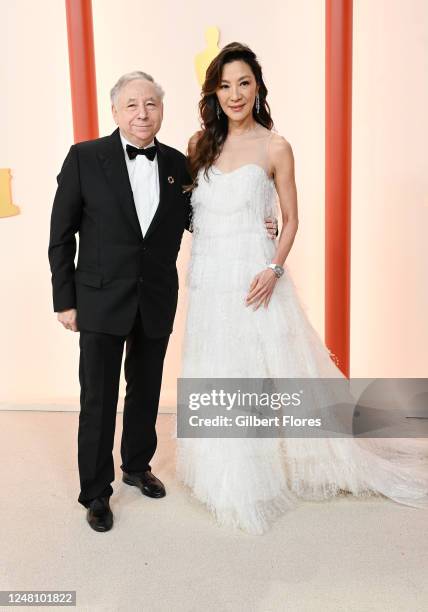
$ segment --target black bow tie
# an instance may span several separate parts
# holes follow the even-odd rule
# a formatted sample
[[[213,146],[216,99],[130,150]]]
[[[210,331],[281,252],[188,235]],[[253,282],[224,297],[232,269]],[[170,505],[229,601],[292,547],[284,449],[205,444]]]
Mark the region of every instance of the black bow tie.
[[[131,160],[135,159],[137,155],[144,155],[151,161],[153,161],[156,155],[156,146],[152,146],[147,148],[140,149],[127,144],[126,149],[129,159]]]

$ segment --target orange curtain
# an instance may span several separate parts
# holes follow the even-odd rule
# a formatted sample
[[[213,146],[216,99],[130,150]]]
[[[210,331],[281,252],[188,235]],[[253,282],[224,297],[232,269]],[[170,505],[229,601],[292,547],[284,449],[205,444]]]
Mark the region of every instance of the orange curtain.
[[[99,137],[96,84],[92,10],[91,0],[66,0],[66,9],[71,89],[74,137],[75,143]]]
[[[325,338],[327,346],[337,358],[337,363],[344,375],[349,376],[350,356],[350,275],[351,221],[351,171],[352,135],[352,0],[326,0],[326,58],[325,141],[325,190]]]

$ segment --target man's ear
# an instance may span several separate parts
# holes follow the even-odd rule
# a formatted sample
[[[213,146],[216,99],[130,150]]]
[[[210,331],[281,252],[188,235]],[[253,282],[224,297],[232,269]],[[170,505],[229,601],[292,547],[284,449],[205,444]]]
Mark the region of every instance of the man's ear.
[[[116,124],[118,125],[117,116],[117,112],[116,108],[114,104],[113,103],[111,107],[112,113],[112,115]]]

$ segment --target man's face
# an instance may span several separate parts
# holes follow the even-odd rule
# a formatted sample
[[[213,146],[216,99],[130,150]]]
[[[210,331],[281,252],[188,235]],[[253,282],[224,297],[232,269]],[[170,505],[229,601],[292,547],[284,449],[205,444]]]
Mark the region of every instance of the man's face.
[[[119,127],[124,137],[137,147],[143,147],[149,144],[160,129],[163,117],[163,104],[159,97],[154,84],[149,81],[141,79],[135,79],[125,84],[120,91],[116,103],[112,107],[112,111],[115,122]]]

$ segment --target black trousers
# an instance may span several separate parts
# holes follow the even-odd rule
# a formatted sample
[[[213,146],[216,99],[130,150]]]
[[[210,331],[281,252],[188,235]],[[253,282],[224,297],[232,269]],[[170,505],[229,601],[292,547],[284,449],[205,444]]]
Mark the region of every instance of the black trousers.
[[[148,338],[144,331],[138,310],[133,328],[127,337],[87,331],[80,331],[80,353],[79,376],[81,388],[78,439],[78,461],[81,492],[78,501],[87,508],[91,499],[101,496],[109,497],[113,492],[111,485],[115,478],[113,456],[113,449],[123,348],[126,341],[125,371],[126,387],[121,445],[122,470],[128,473],[136,473],[152,469],[149,464],[155,452],[157,444],[156,426],[164,358],[170,337]]]

